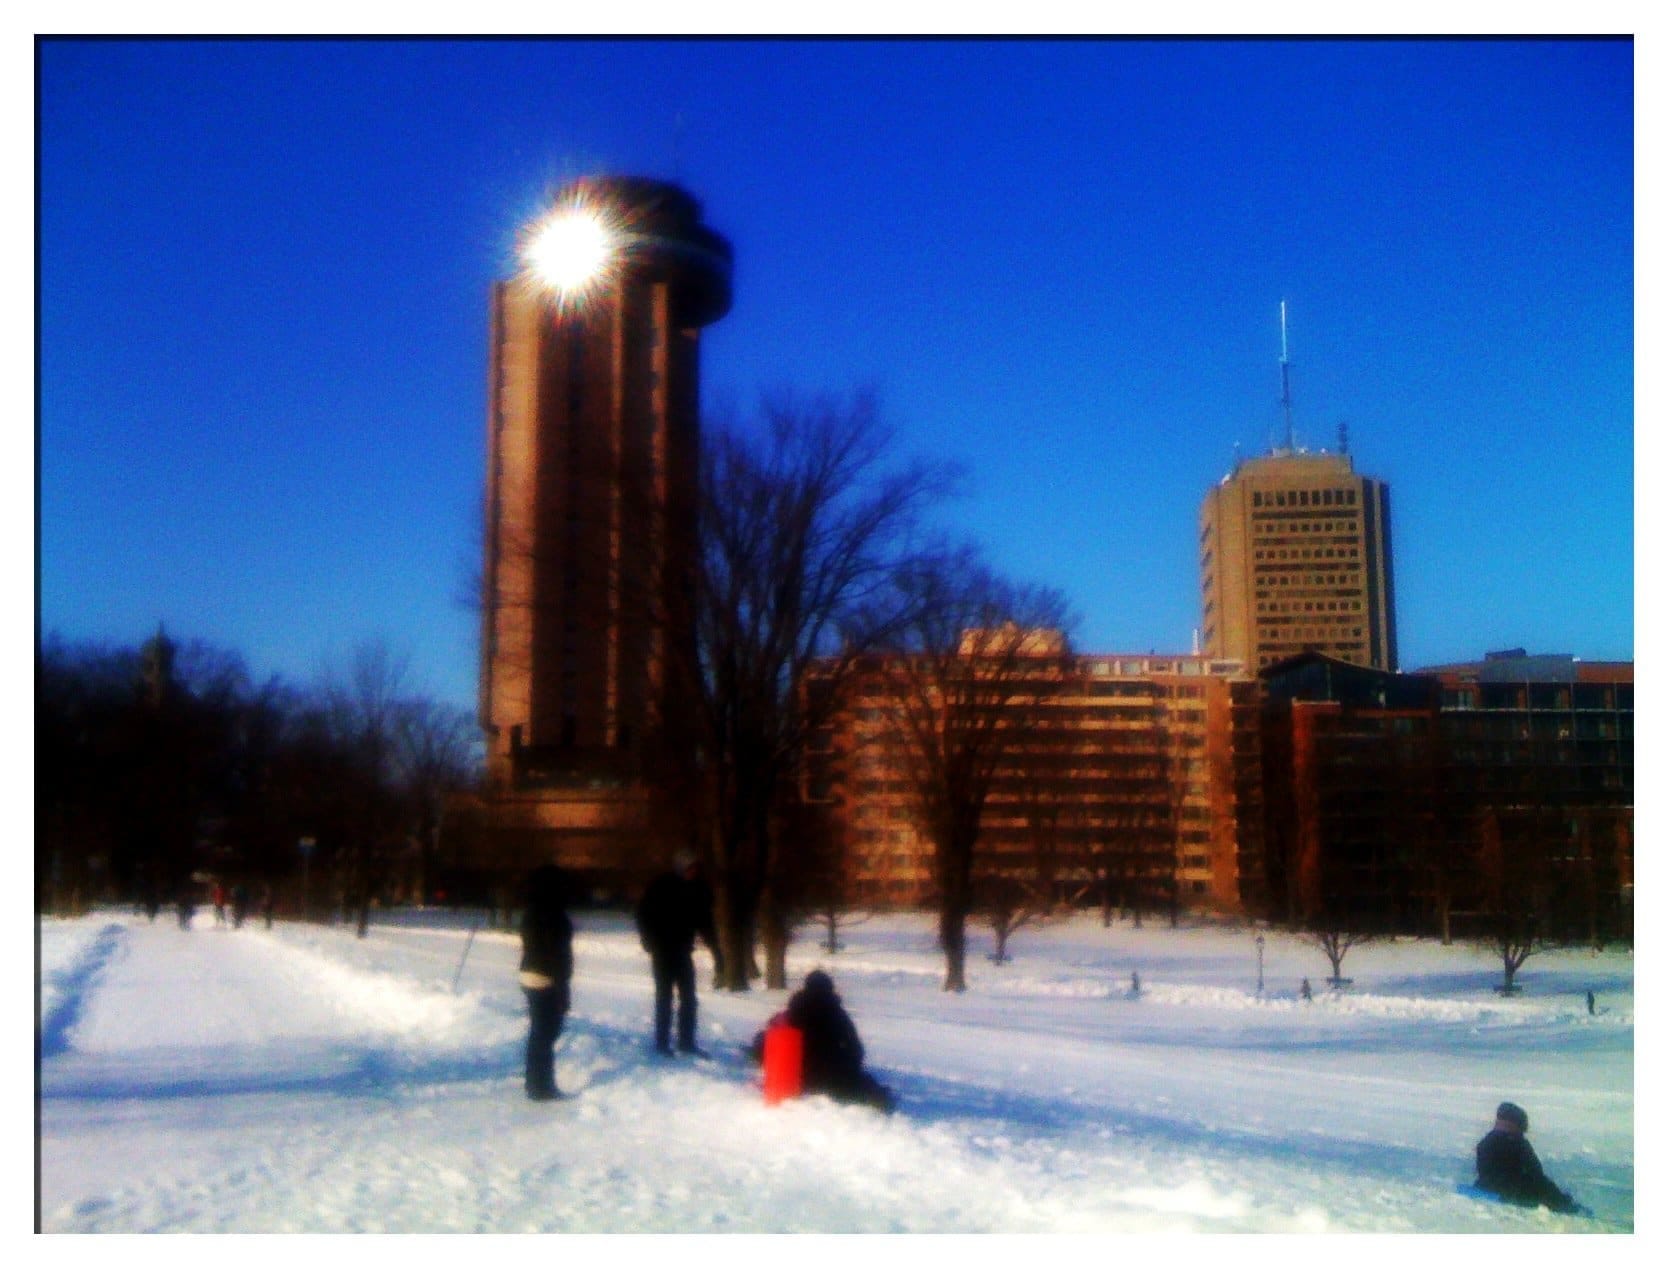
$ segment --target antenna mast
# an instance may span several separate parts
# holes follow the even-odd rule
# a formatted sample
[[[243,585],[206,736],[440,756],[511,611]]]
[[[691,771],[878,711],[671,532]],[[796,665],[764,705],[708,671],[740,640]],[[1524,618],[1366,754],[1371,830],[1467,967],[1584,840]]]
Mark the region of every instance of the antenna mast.
[[[1280,359],[1282,394],[1281,401],[1285,425],[1285,448],[1289,451],[1295,451],[1295,440],[1292,419],[1292,406],[1290,390],[1287,337],[1286,302],[1282,300],[1280,308],[1281,320],[1281,355]]]

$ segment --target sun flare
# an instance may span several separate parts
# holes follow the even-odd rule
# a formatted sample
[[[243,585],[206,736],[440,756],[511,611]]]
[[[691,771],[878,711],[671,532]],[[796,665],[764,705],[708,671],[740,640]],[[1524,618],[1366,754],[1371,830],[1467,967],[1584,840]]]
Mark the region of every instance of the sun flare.
[[[530,279],[562,300],[571,300],[582,296],[605,276],[617,251],[616,234],[595,210],[564,204],[529,228],[521,252],[523,266]]]

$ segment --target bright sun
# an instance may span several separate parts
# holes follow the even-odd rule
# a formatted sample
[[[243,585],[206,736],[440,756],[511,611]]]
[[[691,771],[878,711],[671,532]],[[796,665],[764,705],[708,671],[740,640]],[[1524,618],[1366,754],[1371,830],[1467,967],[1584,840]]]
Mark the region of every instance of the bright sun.
[[[599,217],[589,211],[563,206],[533,228],[522,250],[523,264],[538,282],[564,297],[582,292],[599,278],[608,264],[614,249],[613,236]]]

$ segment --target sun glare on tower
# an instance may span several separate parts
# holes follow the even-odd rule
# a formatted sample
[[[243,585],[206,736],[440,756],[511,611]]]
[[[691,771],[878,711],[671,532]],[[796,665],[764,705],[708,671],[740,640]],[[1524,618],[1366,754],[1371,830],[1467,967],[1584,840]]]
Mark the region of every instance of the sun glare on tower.
[[[617,250],[616,235],[595,209],[565,204],[528,228],[521,251],[522,263],[531,280],[563,302],[580,298],[603,279]]]

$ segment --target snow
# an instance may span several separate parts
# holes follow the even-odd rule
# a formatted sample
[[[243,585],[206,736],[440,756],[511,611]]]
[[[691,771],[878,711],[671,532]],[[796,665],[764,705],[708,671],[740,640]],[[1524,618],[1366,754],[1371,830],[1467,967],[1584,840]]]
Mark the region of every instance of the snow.
[[[780,991],[716,994],[702,966],[701,1035],[712,1062],[650,1055],[648,961],[621,916],[576,912],[574,1004],[556,1056],[565,1102],[530,1104],[520,1090],[525,1007],[515,978],[518,941],[466,912],[383,913],[362,940],[347,926],[218,927],[201,913],[190,931],[116,910],[39,924],[38,1219],[42,1232],[559,1232],[1172,1233],[1624,1232],[1634,1230],[1633,959],[1626,951],[1544,950],[1526,963],[1520,996],[1498,996],[1499,966],[1475,948],[1406,939],[1352,949],[1346,992],[1328,993],[1323,955],[1277,930],[1265,933],[1263,996],[1257,996],[1254,931],[1221,925],[1105,927],[1087,916],[1016,935],[1009,965],[988,962],[989,934],[975,929],[966,994],[944,994],[930,918],[886,915],[846,929],[837,955],[820,950],[820,929],[803,929],[788,958],[791,978],[826,967],[859,1025],[874,1072],[902,1097],[894,1118],[813,1098],[767,1108],[740,1050],[786,998]],[[1592,1220],[1481,1203],[1454,1192],[1471,1174],[1471,1150],[1504,1097],[1524,1104],[1546,1170],[1596,1212]],[[1303,976],[1316,987],[1312,1004],[1297,996]]]

